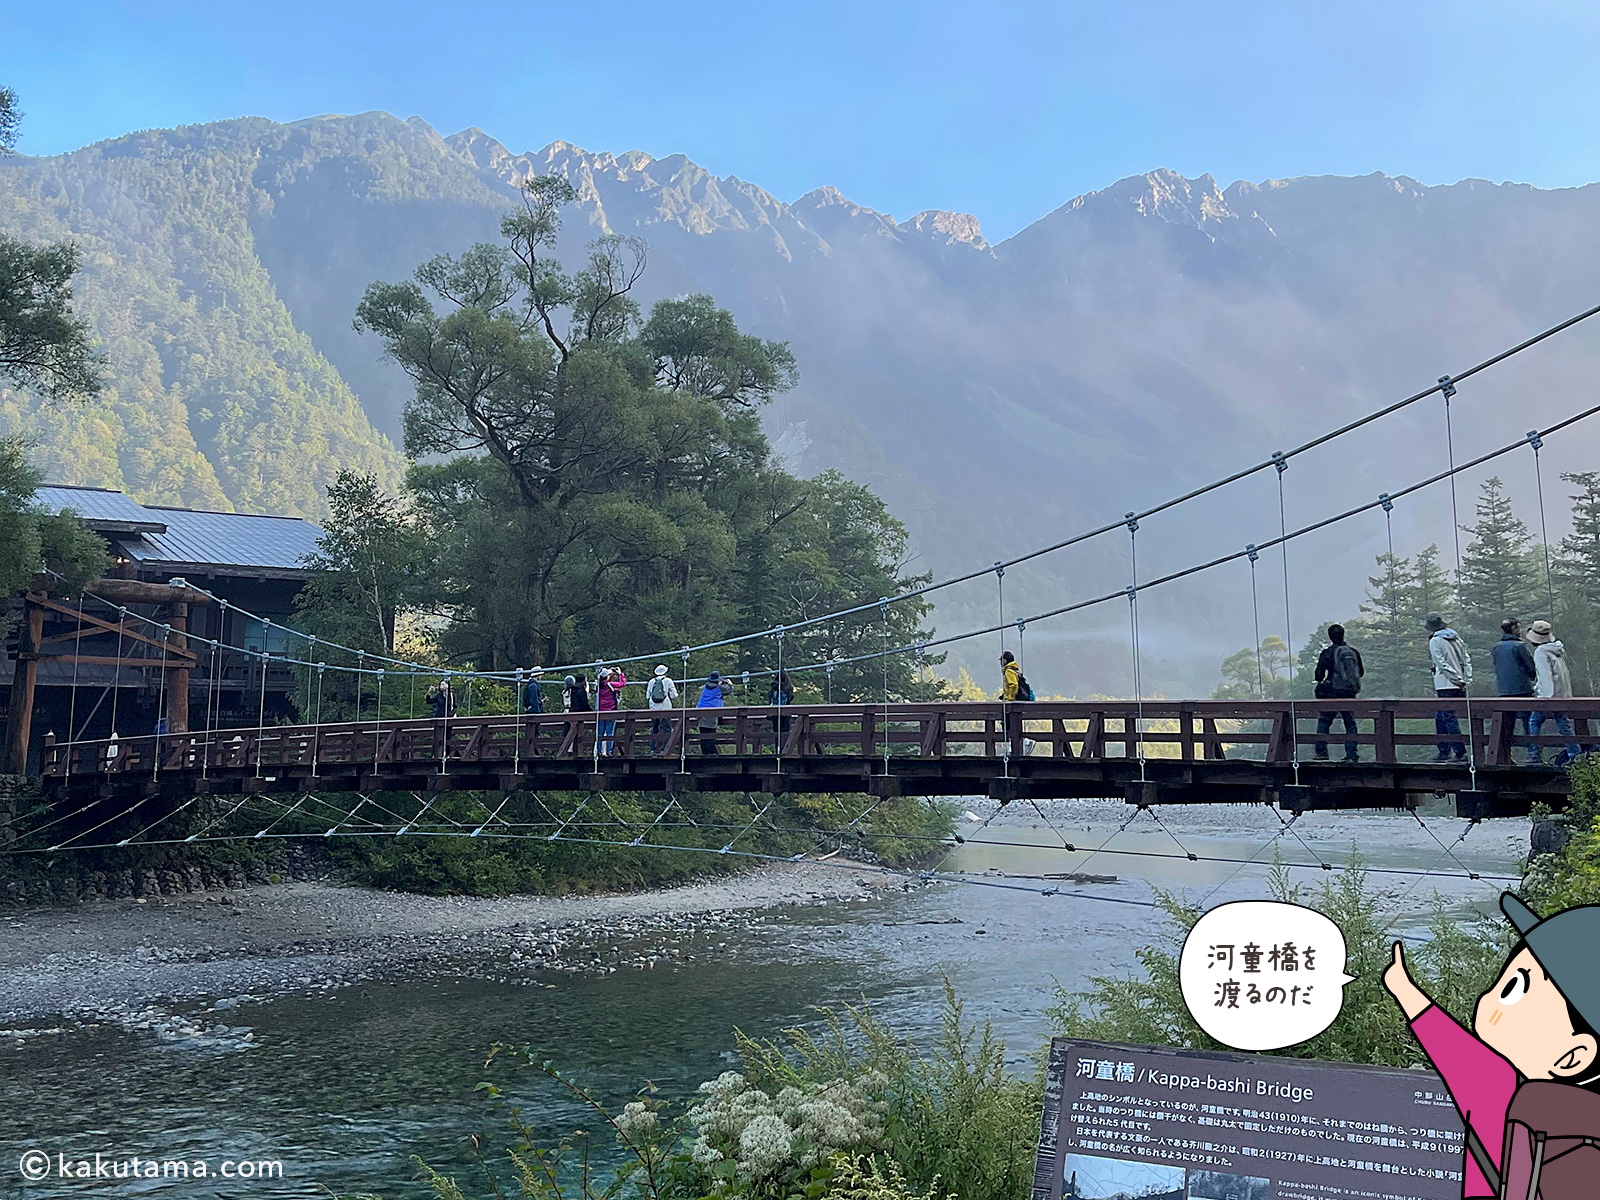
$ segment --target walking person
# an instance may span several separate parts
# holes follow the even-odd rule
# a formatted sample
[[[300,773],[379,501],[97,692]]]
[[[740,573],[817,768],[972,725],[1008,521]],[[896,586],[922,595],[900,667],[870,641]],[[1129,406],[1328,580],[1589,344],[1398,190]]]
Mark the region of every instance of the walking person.
[[[1321,652],[1314,674],[1315,687],[1314,694],[1317,699],[1355,698],[1359,693],[1364,672],[1364,664],[1358,651],[1345,643],[1345,628],[1338,623],[1328,626],[1327,633],[1330,644]],[[1319,737],[1329,732],[1336,717],[1342,720],[1345,734],[1352,735],[1358,731],[1352,711],[1324,710],[1318,714],[1317,731],[1319,738],[1314,747],[1315,759],[1325,761],[1329,759],[1327,743]],[[1344,762],[1353,763],[1359,760],[1358,744],[1353,741],[1345,741]]]
[[[1471,681],[1472,669],[1470,655],[1456,631],[1447,627],[1441,613],[1428,613],[1425,624],[1430,634],[1429,650],[1436,696],[1440,698],[1464,698]],[[1465,743],[1460,740],[1460,721],[1454,710],[1440,710],[1436,712],[1436,732],[1442,739],[1454,736],[1454,740],[1440,740],[1436,762],[1466,761],[1467,751]]]
[[[597,672],[596,695],[596,711],[615,713],[620,707],[620,699],[627,682],[623,669],[620,665],[616,667],[600,667]],[[610,755],[613,748],[616,722],[614,718],[599,720],[598,736],[600,740],[598,754]]]
[[[666,665],[658,664],[654,669],[653,677],[647,689],[647,707],[654,713],[664,713],[672,710],[677,702],[679,692]],[[671,719],[663,715],[651,717],[650,753],[657,756],[663,752],[670,734]]]
[[[720,709],[724,706],[725,682],[717,671],[712,671],[708,675],[702,688],[696,705],[697,709]],[[720,717],[714,713],[700,715],[697,726],[701,735],[700,745],[701,755],[717,755],[719,752],[715,734],[720,722]]]
[[[1035,699],[1033,690],[1023,674],[1011,651],[1003,651],[999,660],[1002,672],[1001,700],[1008,702],[1029,702]],[[1021,711],[1007,714],[1007,746],[1011,744],[1014,736],[1022,727],[1022,716]],[[1023,737],[1023,755],[1031,755],[1035,746],[1034,740]]]
[[[587,678],[581,673],[566,676],[563,698],[564,711],[571,713],[583,713],[591,710]],[[564,737],[572,732],[575,722],[569,721],[564,724]]]
[[[524,712],[528,714],[542,714],[544,710],[544,700],[541,685],[542,678],[545,670],[541,667],[535,667],[531,669],[530,677],[524,686],[522,699]]]
[[[781,671],[775,678],[770,691],[768,704],[781,709],[794,705],[795,689],[786,671]],[[784,739],[791,727],[791,717],[783,712],[776,721],[775,753],[781,752],[781,747]]]
[[[1537,673],[1532,653],[1523,639],[1518,619],[1508,617],[1501,624],[1502,634],[1492,653],[1498,691],[1502,697],[1534,697]],[[1523,733],[1528,735],[1529,710],[1508,713],[1512,736],[1515,736],[1518,723],[1522,725]]]
[[[1534,647],[1533,656],[1536,672],[1535,694],[1542,699],[1559,699],[1573,696],[1570,672],[1565,657],[1564,644],[1556,639],[1549,621],[1536,620],[1530,626],[1525,639]],[[1535,709],[1528,719],[1528,734],[1536,738],[1545,724],[1553,722],[1559,735],[1570,738],[1574,731],[1565,712]],[[1576,740],[1562,748],[1553,761],[1554,767],[1566,766],[1583,752]],[[1543,747],[1535,743],[1530,749],[1528,763],[1543,762]]]

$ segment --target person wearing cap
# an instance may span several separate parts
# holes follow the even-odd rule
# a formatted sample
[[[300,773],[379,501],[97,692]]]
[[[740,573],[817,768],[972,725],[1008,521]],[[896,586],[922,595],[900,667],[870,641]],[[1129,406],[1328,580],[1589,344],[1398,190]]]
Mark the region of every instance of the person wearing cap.
[[[1502,635],[1491,653],[1500,696],[1510,698],[1533,697],[1535,693],[1536,669],[1532,653],[1523,639],[1519,620],[1508,616],[1501,623]],[[1520,710],[1508,714],[1513,737],[1520,723],[1525,736],[1528,732],[1530,711]]]
[[[1573,693],[1570,673],[1566,662],[1563,642],[1555,638],[1551,624],[1544,620],[1535,620],[1524,637],[1534,648],[1532,655],[1536,673],[1535,696],[1544,699],[1571,697]],[[1561,736],[1570,738],[1573,733],[1571,722],[1563,711],[1535,710],[1530,713],[1527,728],[1530,736],[1537,737],[1545,723],[1553,723]],[[1564,766],[1582,753],[1580,746],[1574,741],[1562,749],[1553,762],[1556,767]],[[1543,759],[1542,747],[1536,744],[1530,748],[1528,762],[1539,763]]]
[[[653,676],[646,690],[647,707],[654,713],[665,713],[675,706],[679,693],[666,665],[658,664],[654,669]],[[670,734],[671,720],[664,715],[651,717],[650,754],[660,754],[664,748]]]
[[[707,676],[696,705],[696,709],[719,709],[724,707],[725,682],[717,671],[710,671]],[[696,725],[702,735],[700,745],[702,755],[715,755],[719,753],[718,746],[714,735],[720,723],[719,715],[713,714],[701,714]]]
[[[1478,1000],[1470,1033],[1440,1008],[1411,979],[1399,941],[1382,981],[1405,1015],[1414,1036],[1448,1088],[1468,1131],[1462,1195],[1468,1200],[1498,1196],[1494,1182],[1504,1170],[1507,1115],[1518,1089],[1528,1083],[1557,1082],[1596,1092],[1600,1084],[1600,958],[1593,950],[1600,942],[1600,906],[1581,906],[1559,912],[1543,920],[1513,893],[1502,893],[1500,907],[1521,936],[1497,980]]]
[[[1472,667],[1470,655],[1458,634],[1447,626],[1441,614],[1433,612],[1427,615],[1425,625],[1430,634],[1429,647],[1436,696],[1442,698],[1464,698],[1472,677]],[[1459,739],[1460,731],[1459,718],[1454,710],[1440,710],[1436,712],[1436,732],[1442,739],[1455,734],[1454,740],[1440,740],[1436,762],[1465,761],[1467,756],[1466,744]]]
[[[542,714],[544,710],[544,701],[541,683],[544,672],[543,667],[533,667],[530,672],[530,676],[523,688],[523,710],[529,714]]]

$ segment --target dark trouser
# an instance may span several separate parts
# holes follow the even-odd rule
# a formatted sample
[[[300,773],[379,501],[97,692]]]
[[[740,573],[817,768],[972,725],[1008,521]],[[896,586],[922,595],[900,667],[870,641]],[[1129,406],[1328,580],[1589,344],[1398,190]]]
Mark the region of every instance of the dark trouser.
[[[701,755],[717,755],[719,751],[715,737],[706,735],[715,733],[715,726],[708,727],[701,725],[700,730],[701,735],[700,745]]]
[[[1567,714],[1555,712],[1533,711],[1529,716],[1527,729],[1530,736],[1538,737],[1544,724],[1553,722],[1559,735],[1570,738],[1573,734],[1573,728]],[[1580,755],[1584,751],[1577,741],[1572,741],[1560,751],[1555,760],[1556,765],[1563,765]],[[1543,746],[1536,745],[1530,748],[1528,762],[1541,762]]]
[[[1450,710],[1440,710],[1435,713],[1436,733],[1442,737],[1460,734],[1459,718],[1455,712]],[[1441,740],[1438,744],[1439,755],[1443,758],[1454,756],[1464,760],[1466,756],[1466,744],[1460,740],[1450,741]],[[1465,698],[1465,688],[1436,689],[1436,696],[1440,698]]]
[[[1316,732],[1320,735],[1329,733],[1336,718],[1342,719],[1345,734],[1357,734],[1356,722],[1352,712],[1323,710],[1319,713]],[[1345,760],[1353,762],[1358,760],[1358,744],[1348,740],[1345,744]],[[1328,743],[1319,740],[1314,747],[1315,758],[1328,759]]]
[[[656,717],[651,720],[650,752],[654,755],[662,752],[670,735],[672,721],[668,718]]]

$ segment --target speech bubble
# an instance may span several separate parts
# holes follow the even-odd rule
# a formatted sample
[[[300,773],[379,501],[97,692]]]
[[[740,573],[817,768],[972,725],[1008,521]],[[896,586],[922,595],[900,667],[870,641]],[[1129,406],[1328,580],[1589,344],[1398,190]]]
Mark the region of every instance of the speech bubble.
[[[1306,1041],[1329,1027],[1341,1011],[1344,985],[1356,978],[1345,973],[1346,947],[1342,933],[1332,920],[1309,908],[1285,902],[1243,901],[1222,904],[1206,913],[1194,926],[1184,943],[1179,962],[1181,989],[1189,1012],[1204,1031],[1221,1044],[1244,1051],[1276,1050]]]

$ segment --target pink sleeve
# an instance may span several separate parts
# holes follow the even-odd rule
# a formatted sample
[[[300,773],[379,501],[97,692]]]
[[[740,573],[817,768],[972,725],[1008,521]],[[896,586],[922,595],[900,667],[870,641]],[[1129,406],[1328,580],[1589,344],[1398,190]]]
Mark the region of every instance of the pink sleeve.
[[[1463,1119],[1470,1123],[1496,1165],[1500,1164],[1506,1115],[1519,1081],[1513,1066],[1434,1004],[1425,1009],[1410,1025],[1416,1037],[1446,1085]],[[1466,1164],[1469,1183],[1482,1178],[1470,1158]],[[1492,1194],[1468,1189],[1465,1194],[1469,1196]]]

